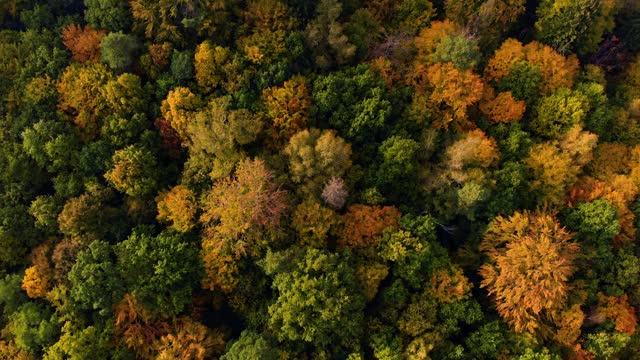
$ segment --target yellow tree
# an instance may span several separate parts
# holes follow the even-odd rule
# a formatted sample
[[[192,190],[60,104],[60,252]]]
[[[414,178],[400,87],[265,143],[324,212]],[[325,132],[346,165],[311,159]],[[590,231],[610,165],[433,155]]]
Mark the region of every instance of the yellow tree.
[[[285,82],[282,87],[274,87],[266,89],[262,92],[263,101],[265,105],[267,114],[273,123],[273,127],[270,132],[272,137],[277,145],[287,141],[292,136],[296,133],[306,128],[307,122],[307,118],[311,105],[311,95],[306,80],[303,76],[298,75]]]
[[[573,264],[579,249],[577,244],[572,242],[572,234],[563,228],[553,216],[544,212],[532,213],[526,212],[517,212],[509,218],[497,217],[490,224],[479,247],[489,257],[489,262],[483,265],[479,272],[482,277],[481,287],[485,287],[494,300],[499,314],[518,332],[528,332],[533,333],[546,330],[544,322],[550,319],[565,307],[570,286],[570,278],[576,269]]]
[[[183,185],[177,185],[168,191],[161,193],[156,199],[158,211],[157,220],[171,223],[170,227],[180,232],[185,232],[191,230],[195,225],[195,217],[197,210],[197,206],[193,192]]]
[[[546,142],[533,146],[530,151],[529,155],[524,161],[529,168],[533,179],[530,183],[531,190],[538,194],[540,200],[551,205],[561,205],[564,201],[566,190],[576,181],[578,173],[580,169],[572,160],[571,156],[563,152],[553,143]]]
[[[100,119],[104,112],[104,100],[102,94],[103,87],[112,77],[110,73],[104,65],[96,63],[89,63],[84,65],[74,64],[68,67],[62,75],[58,84],[57,89],[60,96],[58,104],[58,108],[71,118],[74,124],[77,125],[81,133],[85,139],[91,139],[97,135],[100,127]]]

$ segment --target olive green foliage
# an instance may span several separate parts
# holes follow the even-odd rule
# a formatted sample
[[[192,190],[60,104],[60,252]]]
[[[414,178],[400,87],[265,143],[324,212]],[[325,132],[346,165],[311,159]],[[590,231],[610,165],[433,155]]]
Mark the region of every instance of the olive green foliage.
[[[152,311],[174,314],[181,313],[192,300],[192,293],[201,273],[201,267],[196,248],[192,244],[185,242],[177,234],[163,233],[157,236],[150,235],[147,229],[142,228],[135,231],[127,239],[116,246],[115,252],[118,258],[117,269],[128,291]]]
[[[123,71],[129,68],[134,62],[136,52],[140,46],[136,37],[120,32],[113,32],[104,37],[100,44],[102,56],[102,61],[115,71]]]
[[[340,346],[354,349],[358,347],[357,339],[362,335],[364,299],[362,294],[360,294],[354,272],[345,261],[342,255],[310,248],[303,251],[292,263],[287,253],[269,253],[265,260],[265,271],[273,277],[273,286],[277,293],[276,301],[269,308],[269,327],[276,331],[280,340],[300,340],[323,348],[331,344],[337,352]]]

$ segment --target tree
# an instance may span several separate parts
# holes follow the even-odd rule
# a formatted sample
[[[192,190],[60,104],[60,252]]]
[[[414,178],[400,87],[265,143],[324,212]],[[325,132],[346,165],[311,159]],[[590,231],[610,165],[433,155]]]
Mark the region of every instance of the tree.
[[[567,217],[567,224],[572,228],[595,243],[610,241],[620,232],[620,224],[618,220],[617,210],[611,203],[603,199],[598,199],[591,202],[579,204]]]
[[[268,252],[264,267],[267,274],[273,277],[273,286],[277,293],[276,301],[269,307],[269,327],[274,330],[280,340],[301,341],[312,344],[319,348],[339,352],[341,347],[352,349],[356,348],[363,329],[364,297],[359,293],[356,276],[341,255],[323,250],[308,248],[291,262],[286,254]]]
[[[580,168],[573,163],[569,155],[563,153],[555,146],[551,143],[544,143],[533,146],[530,150],[529,155],[525,160],[533,178],[530,182],[530,188],[542,202],[547,202],[552,205],[560,205],[564,200],[566,190],[575,182]]]
[[[576,269],[573,264],[579,249],[578,245],[572,242],[572,234],[563,228],[550,214],[530,212],[517,212],[509,218],[497,217],[490,224],[483,238],[480,248],[489,258],[489,262],[480,267],[480,274],[483,278],[481,286],[486,288],[495,301],[498,312],[517,332],[535,332],[544,330],[544,321],[552,318],[555,313],[564,307],[570,287],[569,279]]]
[[[221,360],[239,360],[252,358],[255,359],[274,360],[278,359],[278,354],[273,345],[262,335],[248,330],[244,330],[236,341],[230,343],[225,354],[221,358]]]
[[[86,239],[90,239],[87,243],[95,239],[99,239],[104,237],[113,230],[109,225],[114,225],[115,219],[118,215],[117,210],[109,206],[108,202],[112,199],[113,193],[110,189],[94,184],[88,184],[84,193],[78,196],[67,200],[57,218],[59,230],[64,234],[72,238],[80,237]]]
[[[292,181],[301,185],[303,192],[313,194],[319,192],[321,187],[332,177],[343,177],[351,166],[351,145],[339,136],[332,130],[321,130],[313,128],[303,130],[292,137],[282,152],[289,157],[289,167]]]
[[[333,176],[335,177],[331,177],[322,190],[321,197],[327,205],[335,209],[339,209],[343,207],[346,201],[348,194],[348,190],[344,181],[340,178]]]
[[[600,1],[582,0],[574,1],[552,0],[546,0],[541,2],[537,9],[538,20],[535,24],[538,39],[543,42],[553,47],[561,53],[567,53],[574,50],[581,56],[595,51],[604,34],[611,31],[615,27],[614,18],[617,8],[616,1]]]
[[[112,331],[113,327],[109,326],[102,329],[93,325],[82,329],[77,328],[70,322],[66,322],[62,328],[62,333],[58,341],[48,348],[43,358],[45,360],[56,360],[67,359],[78,360],[93,357],[108,358],[114,351],[111,341]]]
[[[117,190],[133,197],[145,197],[151,195],[157,190],[158,182],[158,173],[156,157],[149,149],[139,145],[131,145],[123,149],[116,151],[111,159],[112,167],[108,172],[104,174],[105,179]]]
[[[221,332],[212,331],[204,325],[196,322],[187,317],[179,319],[174,327],[174,331],[159,338],[154,345],[158,354],[156,359],[160,360],[183,359],[203,360],[211,358],[215,354],[220,354],[224,348],[224,341]]]
[[[530,123],[531,129],[540,135],[550,138],[556,138],[563,134],[570,128],[576,125],[582,125],[585,119],[588,108],[588,104],[586,99],[582,94],[566,89],[561,89],[556,92],[542,99],[536,110],[537,115]]]
[[[458,69],[463,70],[474,68],[479,63],[481,56],[477,43],[473,40],[458,34],[457,36],[448,36],[444,37],[434,50],[433,59],[436,62],[444,63],[449,62],[453,63]]]
[[[486,94],[485,97],[480,104],[480,109],[484,115],[486,115],[493,124],[500,123],[507,123],[516,122],[522,119],[526,110],[526,105],[525,101],[516,99],[511,91],[501,92],[496,95],[491,87],[485,87]]]
[[[86,22],[95,28],[104,28],[110,31],[125,31],[130,27],[131,21],[131,14],[128,4],[117,0],[86,0],[85,3],[86,9],[84,12],[84,17]]]
[[[379,148],[380,157],[382,161],[377,172],[377,178],[379,186],[387,186],[401,192],[409,191],[413,190],[409,179],[417,178],[418,166],[418,151],[420,148],[420,144],[412,139],[403,138],[399,136],[391,136],[382,143]],[[406,181],[408,186],[397,186],[398,182],[402,179]],[[404,192],[404,196],[409,195]]]
[[[73,123],[79,127],[84,139],[88,140],[94,138],[97,134],[100,124],[99,120],[103,114],[102,88],[112,76],[102,64],[92,63],[83,65],[74,64],[66,68],[60,79],[57,86],[60,97],[58,104],[58,108],[65,113],[72,119]]]
[[[88,61],[97,62],[100,58],[100,43],[105,35],[106,31],[95,30],[89,26],[82,28],[75,24],[70,24],[62,30],[63,43],[72,52],[72,59],[79,62],[84,62]]]
[[[231,97],[222,97],[218,98],[212,98],[206,107],[196,113],[186,127],[186,143],[192,151],[202,151],[215,156],[213,170],[209,176],[214,179],[228,176],[236,163],[245,156],[240,146],[253,142],[261,131],[263,124],[258,115],[253,114],[245,109],[231,109]]]
[[[71,283],[70,295],[74,302],[82,309],[97,310],[100,315],[105,316],[109,315],[111,311],[112,305],[118,303],[124,294],[122,279],[119,277],[113,257],[113,253],[110,245],[103,241],[97,240],[88,245],[87,249],[79,253],[76,261],[68,275],[69,280]]]
[[[187,305],[191,303],[193,289],[200,278],[201,273],[197,250],[193,245],[182,240],[179,235],[164,232],[156,236],[150,235],[146,229],[137,229],[124,241],[115,246],[115,252],[118,258],[117,269],[128,291],[147,308],[155,313],[177,314],[183,311]]]
[[[507,39],[494,54],[490,59],[485,70],[485,75],[489,81],[500,82],[507,76],[513,72],[517,71],[523,74],[529,73],[534,69],[528,69],[523,63],[533,66],[540,74],[541,80],[537,88],[537,92],[546,95],[550,94],[557,90],[564,88],[572,89],[579,65],[578,60],[574,57],[567,58],[556,52],[550,47],[535,41],[531,42],[524,46],[518,40],[512,39]],[[521,97],[522,100],[529,100]]]
[[[209,41],[205,41],[196,47],[194,66],[195,64],[195,77],[199,86],[207,92],[211,91],[222,84],[224,80],[231,75],[225,68],[225,64],[229,62],[231,58],[231,51],[227,48],[219,46],[215,46]]]
[[[368,65],[360,65],[319,77],[314,81],[312,90],[314,109],[319,120],[338,130],[340,135],[352,141],[362,143],[378,137],[379,133],[385,128],[386,124],[392,113],[392,105],[383,79],[379,78]]]
[[[317,4],[316,11],[316,16],[307,26],[305,32],[307,43],[314,53],[316,65],[321,68],[327,68],[337,64],[338,65],[345,64],[355,55],[356,47],[350,43],[348,37],[343,34],[343,26],[338,20],[342,11],[342,4],[336,0],[322,0]]]
[[[161,110],[163,118],[165,119],[183,140],[187,140],[187,126],[195,113],[203,104],[202,99],[197,95],[192,93],[190,89],[185,87],[177,87],[169,92],[166,99],[162,101]]]
[[[210,251],[210,247],[220,246],[218,242],[222,242],[231,248],[235,254],[256,254],[274,238],[287,207],[287,192],[279,188],[278,184],[274,181],[272,171],[268,169],[263,161],[257,158],[253,160],[246,159],[240,162],[233,177],[220,180],[205,194],[201,202],[203,213],[200,220],[207,229],[203,247],[204,252]]]
[[[284,83],[282,87],[273,87],[263,90],[262,95],[267,114],[272,121],[273,128],[269,130],[274,139],[276,145],[287,140],[300,131],[307,127],[307,118],[310,111],[311,103],[310,92],[305,78],[299,75],[293,77]]]
[[[140,46],[137,39],[133,35],[125,34],[120,31],[110,33],[101,40],[100,47],[102,53],[101,57],[102,61],[108,65],[112,69],[117,72],[125,71],[131,66],[135,58],[136,53]]]
[[[472,127],[467,116],[467,108],[480,100],[484,85],[480,77],[475,74],[470,70],[459,71],[452,63],[437,63],[424,70],[426,72],[425,81],[419,78],[424,76],[418,72],[416,86],[419,91],[426,91],[430,93],[429,100],[434,102],[434,106],[438,109],[443,104],[447,107],[442,114],[442,118],[438,119],[434,125],[439,128],[448,128],[451,123],[462,128]]]
[[[182,185],[177,185],[170,190],[162,193],[156,197],[158,211],[157,220],[171,223],[170,228],[180,232],[186,232],[192,229],[195,225],[195,219],[197,208],[194,193],[188,188]]]
[[[388,229],[397,229],[401,214],[395,207],[389,206],[379,206],[353,205],[348,208],[347,212],[343,217],[344,226],[339,237],[338,244],[343,247],[351,247],[356,248],[376,245],[383,232]]]
[[[15,338],[14,340],[17,347],[35,353],[39,353],[49,345],[55,342],[59,329],[57,325],[57,316],[48,308],[34,302],[27,302],[19,308],[19,310],[10,316],[10,322],[8,326],[9,331]]]
[[[496,164],[500,158],[500,152],[494,139],[489,137],[479,129],[476,129],[463,134],[461,138],[448,147],[445,152],[445,174],[447,178],[459,183],[464,183],[470,181],[475,181],[481,184],[484,179],[485,169]]]
[[[299,243],[304,245],[322,249],[327,247],[327,241],[329,236],[336,232],[337,227],[339,223],[339,217],[335,212],[322,206],[318,202],[311,198],[307,198],[294,209],[291,226],[295,229],[300,239]]]

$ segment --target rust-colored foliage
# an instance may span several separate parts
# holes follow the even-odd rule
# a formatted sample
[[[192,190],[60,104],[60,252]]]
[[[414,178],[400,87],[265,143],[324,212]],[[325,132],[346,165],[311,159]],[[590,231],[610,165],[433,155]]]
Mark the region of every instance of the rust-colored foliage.
[[[425,69],[416,69],[417,73],[418,81],[416,85],[417,91],[425,90],[430,92],[430,100],[434,102],[436,109],[440,109],[442,105],[446,106],[441,115],[434,122],[434,127],[447,129],[453,122],[458,128],[473,128],[474,126],[467,117],[467,108],[480,100],[483,92],[484,85],[480,77],[469,70],[458,70],[453,63],[447,63],[437,63]],[[426,78],[426,83],[422,84],[422,77]],[[421,71],[426,71],[422,75]]]
[[[344,226],[341,232],[338,244],[343,247],[366,247],[376,244],[380,235],[387,229],[397,229],[401,214],[394,206],[371,206],[358,204],[350,206],[347,212],[343,217]]]
[[[550,47],[535,41],[524,46],[518,40],[512,39],[507,39],[495,53],[489,62],[485,70],[485,74],[488,80],[498,82],[505,76],[509,74],[516,63],[523,61],[535,66],[540,73],[543,80],[539,87],[542,94],[549,94],[561,88],[572,88],[579,66],[578,60],[574,57],[567,58],[556,52]]]
[[[122,300],[115,307],[115,336],[119,343],[123,344],[134,351],[139,358],[146,359],[152,359],[156,356],[153,346],[162,336],[167,335],[170,331],[170,326],[166,321],[154,319],[149,312],[144,309],[137,301],[134,297],[126,293]]]
[[[621,332],[625,333],[630,336],[635,332],[637,325],[636,309],[629,304],[627,294],[622,295],[621,297],[607,296],[599,292],[598,297],[599,301],[597,311],[615,322],[615,330]]]
[[[73,60],[80,62],[92,61],[95,62],[100,60],[100,43],[102,39],[107,33],[103,30],[94,30],[88,25],[83,28],[75,24],[70,24],[62,30],[63,44],[71,51]]]
[[[161,69],[165,68],[169,65],[171,58],[173,49],[173,45],[169,42],[164,42],[160,44],[153,44],[149,45],[149,53],[151,56],[153,63]]]
[[[180,232],[186,232],[192,229],[195,225],[195,217],[197,210],[194,194],[190,189],[182,185],[177,185],[167,192],[161,193],[156,199],[158,211],[157,219],[161,221],[170,222],[172,228]]]
[[[181,138],[168,121],[162,118],[157,118],[154,122],[154,126],[155,126],[162,140],[161,146],[169,152],[172,157],[178,157],[180,153],[182,144]]]
[[[482,266],[479,272],[483,279],[481,284],[494,299],[499,314],[518,332],[528,332],[533,333],[541,330],[544,319],[550,319],[554,312],[558,311],[564,307],[570,287],[569,280],[575,270],[573,263],[579,249],[578,245],[572,242],[572,234],[565,230],[552,215],[540,212],[531,213],[526,212],[517,212],[509,218],[497,217],[490,224],[480,246],[481,250],[487,254],[490,261]]]
[[[462,269],[458,267],[451,267],[453,268],[439,270],[430,277],[429,293],[439,301],[444,302],[454,302],[463,300],[469,297],[472,285],[464,275]]]
[[[282,87],[272,87],[264,90],[262,94],[267,114],[273,122],[273,127],[271,130],[271,134],[274,139],[275,143],[281,145],[296,133],[306,128],[307,122],[307,118],[311,105],[310,92],[305,78],[299,75],[285,82]]]
[[[523,116],[526,110],[526,105],[524,101],[515,99],[510,91],[505,92],[501,92],[496,95],[491,87],[487,86],[485,89],[485,97],[480,104],[480,109],[489,119],[493,123],[509,123],[519,121]]]
[[[54,279],[59,283],[63,283],[67,281],[67,275],[75,263],[76,261],[77,254],[86,248],[86,244],[82,239],[74,238],[66,238],[56,244],[51,255],[51,260],[54,267]]]

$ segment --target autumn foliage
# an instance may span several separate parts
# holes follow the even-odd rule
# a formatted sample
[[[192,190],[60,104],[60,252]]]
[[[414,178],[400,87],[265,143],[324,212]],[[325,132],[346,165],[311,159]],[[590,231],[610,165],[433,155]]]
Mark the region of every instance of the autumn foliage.
[[[499,314],[518,332],[533,332],[540,331],[545,320],[564,307],[570,287],[569,281],[571,276],[575,271],[574,263],[579,247],[572,240],[572,234],[566,230],[549,214],[541,213],[517,212],[509,218],[498,217],[492,221],[482,241],[481,250],[486,253],[491,261],[480,268],[480,274],[483,278],[481,285],[493,297]]]
[[[64,45],[71,51],[73,60],[80,62],[92,61],[95,62],[100,59],[100,43],[106,32],[102,30],[95,30],[88,25],[83,28],[75,24],[70,24],[62,30],[62,36]]]
[[[399,219],[401,214],[396,208],[389,206],[370,206],[357,204],[350,206],[343,217],[344,227],[341,232],[338,244],[344,247],[362,247],[371,246],[377,244],[378,238],[385,230],[397,228]]]

